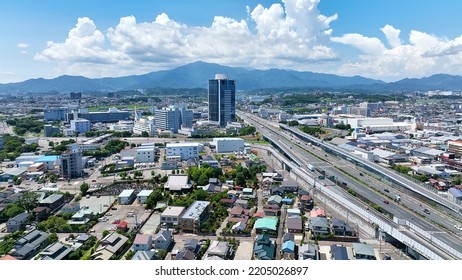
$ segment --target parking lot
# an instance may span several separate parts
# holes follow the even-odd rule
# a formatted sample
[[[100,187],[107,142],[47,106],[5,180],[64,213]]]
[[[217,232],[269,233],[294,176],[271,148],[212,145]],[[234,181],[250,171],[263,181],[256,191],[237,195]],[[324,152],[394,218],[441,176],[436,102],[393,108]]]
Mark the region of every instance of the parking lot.
[[[153,213],[140,230],[140,233],[143,234],[155,235],[155,231],[159,225],[160,223],[160,214],[158,213]]]
[[[106,211],[111,206],[115,199],[113,196],[99,196],[101,197],[93,196],[88,197],[88,198],[84,197],[80,200],[80,204],[81,208],[85,207],[89,207],[94,213],[102,213]]]
[[[140,223],[145,220],[149,217],[150,213],[145,211],[144,206],[135,202],[131,205],[116,205],[111,208],[104,216],[108,219],[105,221],[99,221],[90,231],[98,237],[101,237],[104,230],[115,231],[117,228],[117,221],[123,221],[127,222],[127,226],[129,229],[134,227],[137,219],[139,224]]]

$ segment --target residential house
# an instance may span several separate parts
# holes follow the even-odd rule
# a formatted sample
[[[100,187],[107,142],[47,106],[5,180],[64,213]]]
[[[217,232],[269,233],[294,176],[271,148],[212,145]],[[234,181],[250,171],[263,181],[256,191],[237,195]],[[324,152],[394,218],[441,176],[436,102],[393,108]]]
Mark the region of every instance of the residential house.
[[[37,206],[39,207],[35,207],[32,211],[34,217],[35,216],[36,221],[39,222],[47,219],[51,214],[51,210],[47,207]]]
[[[21,213],[12,218],[11,218],[7,221],[6,226],[7,232],[12,233],[19,230],[24,230],[26,229],[26,225],[29,218],[29,214],[27,213]]]
[[[256,197],[256,194],[252,188],[245,188],[242,190],[242,194],[240,195],[240,199],[251,199]]]
[[[234,205],[237,205],[242,207],[246,209],[250,208],[249,207],[249,205],[248,200],[238,199],[236,199],[234,203]]]
[[[295,245],[294,241],[290,240],[286,241],[287,242],[282,243],[281,248],[281,253],[284,254],[294,254],[295,252]]]
[[[184,243],[183,247],[184,249],[192,251],[193,253],[197,255],[199,252],[201,248],[200,244],[199,246],[199,241],[196,239],[191,239],[193,238],[184,240],[183,245]]]
[[[268,199],[267,204],[274,205],[274,204],[280,206],[281,206],[282,202],[282,197],[278,195],[273,195],[269,198]]]
[[[136,251],[131,260],[156,260],[158,259],[157,256],[154,251]]]
[[[250,214],[248,209],[245,209],[241,206],[234,206],[230,211],[228,219],[227,218],[228,222],[235,223],[242,222],[247,223]]]
[[[167,250],[169,249],[173,242],[173,235],[171,231],[165,229],[161,229],[154,237],[153,240],[153,244],[156,249],[160,249]]]
[[[323,209],[319,207],[314,207],[310,212],[310,216],[311,218],[316,217],[326,217],[324,209]]]
[[[71,247],[60,242],[55,242],[57,243],[52,244],[47,247],[41,252],[38,254],[41,256],[41,260],[59,260],[66,259],[68,256],[72,251]]]
[[[313,201],[309,195],[307,194],[305,195],[301,195],[299,199],[300,203],[300,209],[305,210],[305,211],[308,210],[312,209],[313,205]]]
[[[235,202],[235,199],[224,198],[219,201],[223,206],[228,208],[233,206]]]
[[[285,181],[282,181],[280,186],[284,191],[284,193],[297,193],[299,187],[297,182],[292,181],[288,181],[284,180]]]
[[[315,244],[304,244],[299,247],[299,260],[318,260],[320,259],[319,246]]]
[[[354,236],[356,235],[355,232],[354,228],[353,228],[344,221],[336,218],[333,218],[331,222],[332,229],[331,230],[334,235],[343,236]]]
[[[330,248],[331,260],[349,260],[348,253],[346,247],[341,245],[331,245]]]
[[[175,206],[167,206],[161,214],[160,219],[161,225],[162,227],[173,228],[179,225],[180,219],[181,216],[184,211],[185,207]]]
[[[375,252],[373,246],[369,244],[361,243],[353,243],[353,254],[356,260],[357,259],[376,260]]]
[[[264,234],[257,235],[254,245],[253,252],[253,254],[254,258],[258,260],[274,260],[276,247],[273,241],[271,241],[268,235]]]
[[[289,232],[298,233],[302,233],[303,229],[303,224],[301,216],[297,216],[299,217],[295,217],[287,218],[286,221],[286,227]]]
[[[205,253],[203,257],[203,260],[227,260],[232,254],[232,249],[229,243],[225,241],[222,241],[212,240],[209,247]]]
[[[202,187],[202,189],[208,192],[213,193],[217,193],[222,192],[222,183],[220,182],[218,178],[210,178],[208,184]]]
[[[24,236],[20,238],[16,241],[14,246],[15,250],[11,255],[19,259],[29,259],[36,255],[41,249],[48,245],[48,237],[49,235],[45,232],[40,231],[35,229],[28,233]]]
[[[112,232],[101,240],[100,245],[93,255],[92,253],[92,259],[99,260],[108,260],[112,257],[122,252],[124,245],[128,242],[128,238],[123,235],[119,234],[116,232]]]
[[[294,217],[299,217],[301,216],[301,212],[300,209],[296,208],[290,208],[292,209],[287,209],[287,217],[291,218]]]
[[[263,211],[266,217],[267,216],[279,216],[280,212],[280,206],[276,204],[266,204],[262,207],[264,208]]]
[[[330,234],[329,224],[327,218],[323,217],[313,217],[309,219],[309,229],[314,236],[326,236]]]
[[[69,202],[71,203],[67,203],[59,210],[59,214],[61,215],[66,214],[73,214],[79,211],[80,209],[80,203],[76,202]]]
[[[152,237],[151,235],[143,234],[137,234],[134,240],[133,245],[133,250],[136,251],[147,251],[151,250],[152,246]]]
[[[265,189],[271,189],[273,186],[273,182],[274,180],[272,178],[268,177],[262,179],[262,188]]]
[[[281,200],[283,201],[281,201],[283,205],[292,205],[293,203],[293,199],[291,198],[286,197]]]
[[[93,211],[87,207],[83,207],[85,208],[82,208],[77,212],[73,215],[72,214],[71,220],[68,221],[69,224],[76,225],[84,225],[88,223],[93,216]]]
[[[257,233],[267,233],[271,235],[275,235],[277,232],[277,230],[278,218],[274,217],[269,217],[267,218],[262,218],[255,221],[254,228],[255,229]]]
[[[292,241],[296,240],[294,238],[294,233],[290,232],[288,232],[284,234],[282,240],[283,243],[290,240]]]
[[[175,256],[174,260],[194,260],[196,259],[196,255],[191,251],[183,248],[176,254],[172,254],[172,256]]]
[[[64,195],[60,194],[51,194],[51,195],[47,197],[39,202],[39,206],[46,207],[50,209],[52,213],[58,208],[62,206],[64,203]]]
[[[283,196],[284,194],[284,189],[282,187],[278,186],[273,186],[271,189],[271,195],[276,196],[276,195],[279,196]]]

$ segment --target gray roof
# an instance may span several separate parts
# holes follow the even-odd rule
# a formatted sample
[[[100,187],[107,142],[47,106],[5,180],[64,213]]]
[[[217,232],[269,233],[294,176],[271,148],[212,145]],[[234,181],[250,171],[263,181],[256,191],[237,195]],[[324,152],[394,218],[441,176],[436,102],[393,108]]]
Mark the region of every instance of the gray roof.
[[[209,256],[218,256],[222,258],[226,258],[228,254],[230,248],[229,243],[225,241],[221,241],[213,240],[207,250],[206,255]]]
[[[48,234],[44,232],[37,230],[33,230],[21,238],[16,241],[16,250],[17,248],[16,254],[20,256],[25,256],[41,247],[44,242],[47,242],[48,238]]]
[[[209,201],[196,201],[191,205],[189,206],[182,216],[182,219],[189,219],[198,220],[200,216],[203,212],[205,209],[210,203]]]
[[[69,247],[59,242],[57,242],[51,245],[50,245],[41,252],[40,255],[42,256],[42,260],[61,260],[72,252],[72,249]]]
[[[13,221],[13,220],[19,223],[23,223],[25,221],[29,218],[29,214],[25,212],[23,213],[21,213],[10,219],[8,222]]]
[[[353,250],[355,255],[362,255],[371,256],[375,257],[375,252],[373,246],[369,244],[359,243],[353,243]]]
[[[195,255],[192,251],[185,249],[181,249],[179,253],[176,255],[175,260],[193,260],[195,259]]]
[[[168,230],[163,229],[161,230],[160,230],[156,236],[154,236],[153,240],[163,240],[168,241],[172,239],[172,232]]]
[[[348,255],[348,251],[347,253],[346,247],[337,245],[332,245],[330,246],[331,258],[334,260],[349,260]]]
[[[127,242],[128,238],[123,235],[113,232],[101,240],[102,243],[106,243],[108,245],[104,245],[106,250],[107,250],[112,253],[115,253]]]
[[[152,251],[137,251],[134,255],[131,260],[156,260],[158,259],[154,252]]]
[[[188,239],[184,240],[184,248],[189,250],[194,251],[197,249],[199,242],[197,239]]]
[[[164,187],[167,189],[174,191],[180,191],[185,189],[189,189],[193,186],[190,183],[187,175],[170,175]]]
[[[49,196],[42,200],[40,203],[46,204],[50,204],[54,203],[63,197],[63,195],[61,194],[53,194]]]

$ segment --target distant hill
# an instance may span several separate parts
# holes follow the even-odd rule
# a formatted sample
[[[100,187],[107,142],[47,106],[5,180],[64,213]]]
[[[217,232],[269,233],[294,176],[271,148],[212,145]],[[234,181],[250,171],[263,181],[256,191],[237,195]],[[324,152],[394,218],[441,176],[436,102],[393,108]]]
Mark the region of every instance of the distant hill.
[[[352,90],[378,91],[415,90],[431,90],[435,89],[448,90],[462,90],[462,77],[440,74],[420,79],[404,79],[396,82],[390,83],[358,76],[349,77],[327,74],[276,69],[260,70],[225,66],[217,64],[201,62],[195,62],[177,68],[138,75],[92,79],[80,76],[62,76],[52,79],[33,79],[16,83],[0,84],[0,92],[16,92],[20,93],[35,92],[44,92],[99,91],[115,91],[148,88],[207,88],[207,81],[214,78],[216,73],[226,73],[230,79],[236,80],[238,90],[251,90],[267,88],[289,88],[298,87]]]

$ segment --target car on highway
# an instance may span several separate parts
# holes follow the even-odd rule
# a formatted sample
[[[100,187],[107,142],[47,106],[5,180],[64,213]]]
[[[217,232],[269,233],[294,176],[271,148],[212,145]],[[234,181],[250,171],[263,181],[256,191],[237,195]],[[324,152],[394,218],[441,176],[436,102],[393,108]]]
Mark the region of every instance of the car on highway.
[[[462,226],[460,225],[456,225],[458,224],[454,225],[454,227],[458,230],[462,231]]]
[[[390,191],[388,189],[384,189],[384,192],[389,193]]]
[[[426,207],[423,211],[424,213],[429,214],[430,214],[430,212]]]
[[[382,201],[386,204],[389,204],[389,201],[387,200]]]
[[[359,173],[360,176],[364,176],[363,173]]]

